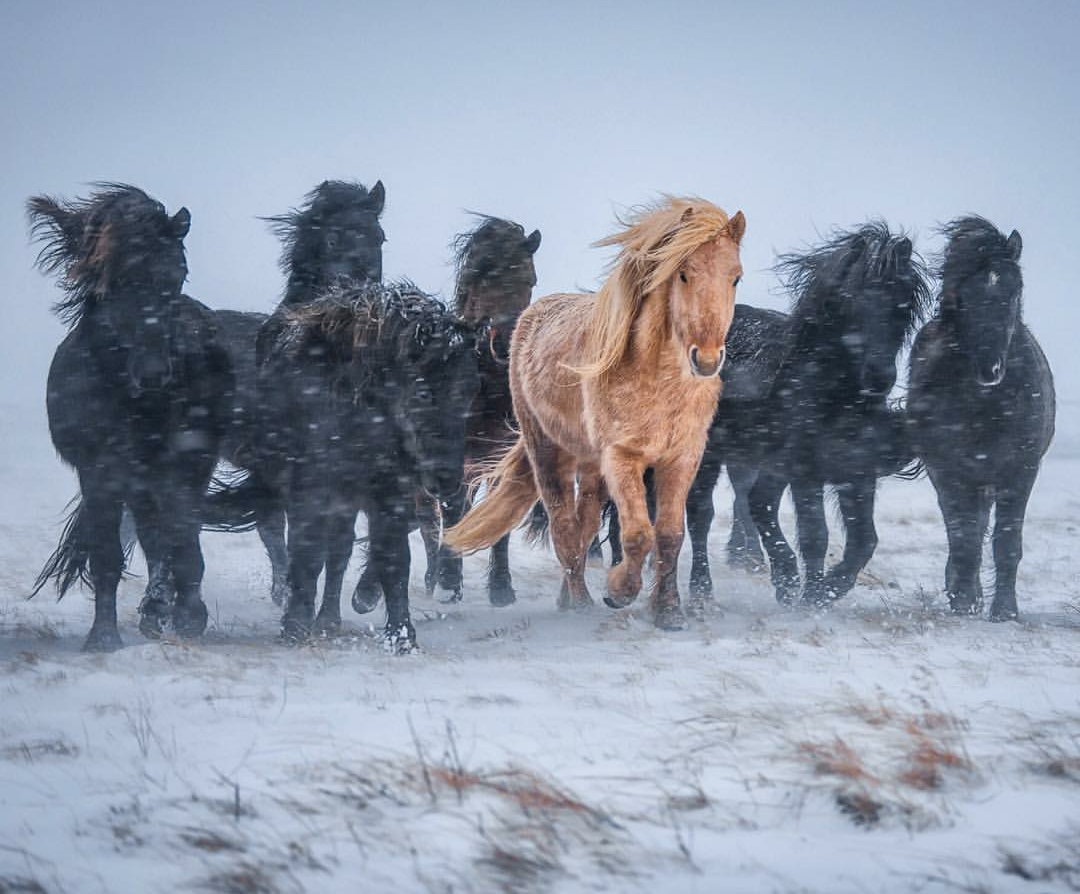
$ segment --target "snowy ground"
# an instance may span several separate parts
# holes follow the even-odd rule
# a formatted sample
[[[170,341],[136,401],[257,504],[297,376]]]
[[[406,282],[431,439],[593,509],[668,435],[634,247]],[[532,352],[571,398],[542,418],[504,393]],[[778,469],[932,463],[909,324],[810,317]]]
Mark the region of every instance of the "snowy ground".
[[[490,609],[481,588],[484,558],[469,559],[466,601],[450,611],[424,596],[420,563],[414,561],[412,595],[422,653],[397,659],[379,649],[364,618],[350,616],[347,637],[290,649],[277,642],[277,611],[267,598],[268,570],[254,535],[205,537],[211,630],[199,644],[147,643],[136,631],[140,578],[122,586],[121,630],[128,648],[106,657],[79,653],[92,610],[85,594],[24,601],[30,583],[53,545],[73,481],[47,446],[38,409],[0,408],[0,892],[41,892],[551,891],[792,892],[1080,890],[1080,437],[1065,426],[1034,493],[1020,578],[1021,624],[951,618],[943,609],[944,534],[929,483],[888,482],[879,502],[880,547],[858,589],[826,614],[779,608],[764,578],[727,570],[722,562],[729,493],[718,489],[714,544],[715,610],[685,633],[658,633],[636,611],[564,615],[554,609],[558,570],[550,553],[517,548],[511,558],[520,600],[510,609]],[[602,592],[602,571],[592,570],[594,595]]]

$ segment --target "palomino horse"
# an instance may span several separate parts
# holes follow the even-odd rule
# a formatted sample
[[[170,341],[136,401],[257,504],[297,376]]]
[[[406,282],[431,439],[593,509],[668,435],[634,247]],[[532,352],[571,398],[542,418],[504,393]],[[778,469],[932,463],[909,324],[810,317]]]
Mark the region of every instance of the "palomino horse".
[[[599,526],[602,505],[609,493],[620,513],[625,560],[608,573],[606,604],[617,609],[630,604],[641,589],[643,560],[656,547],[656,583],[651,604],[657,626],[675,630],[685,625],[676,582],[677,560],[683,538],[685,501],[700,460],[721,387],[719,378],[741,270],[738,248],[746,226],[741,211],[731,218],[719,208],[700,199],[667,197],[656,205],[637,210],[617,233],[596,244],[620,248],[607,280],[597,294],[556,294],[540,300],[523,313],[511,339],[510,388],[521,435],[486,478],[487,497],[446,533],[446,544],[465,553],[491,546],[525,518],[539,495],[550,518],[555,550],[564,570],[559,608],[582,607],[593,604],[583,577],[587,550]],[[642,474],[654,468],[657,500],[655,531],[647,512]]]

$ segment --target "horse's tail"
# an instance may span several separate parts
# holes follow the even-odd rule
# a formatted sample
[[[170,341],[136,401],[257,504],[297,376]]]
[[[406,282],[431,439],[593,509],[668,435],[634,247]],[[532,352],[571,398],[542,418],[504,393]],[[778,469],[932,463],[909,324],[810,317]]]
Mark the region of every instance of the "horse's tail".
[[[65,523],[58,545],[36,578],[31,597],[35,596],[51,580],[55,580],[58,598],[62,598],[74,583],[80,582],[86,585],[91,585],[88,568],[89,562],[90,543],[89,532],[83,503],[81,496],[75,498],[78,502],[70,513]]]
[[[263,513],[276,505],[274,493],[258,476],[249,471],[237,474],[215,476],[199,510],[198,517],[203,529],[216,532],[247,532],[255,529],[257,520]]]
[[[473,485],[485,485],[487,492],[484,499],[468,512],[460,522],[444,532],[443,543],[460,553],[471,553],[493,545],[523,521],[538,499],[538,491],[532,467],[523,442],[520,437],[489,473],[482,476]]]

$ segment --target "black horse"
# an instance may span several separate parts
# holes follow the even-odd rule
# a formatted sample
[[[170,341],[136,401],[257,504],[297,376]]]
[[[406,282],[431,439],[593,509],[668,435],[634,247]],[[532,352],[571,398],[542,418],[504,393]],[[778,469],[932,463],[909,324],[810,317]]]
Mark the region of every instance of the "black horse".
[[[126,562],[119,532],[123,507],[131,509],[149,569],[149,585],[140,609],[140,630],[150,637],[160,636],[167,619],[181,637],[200,636],[207,624],[207,611],[200,590],[204,567],[199,542],[198,510],[229,420],[228,396],[234,384],[228,356],[216,337],[213,316],[207,308],[180,292],[187,273],[183,241],[191,220],[186,207],[170,217],[162,204],[132,186],[102,183],[89,198],[69,203],[40,195],[27,203],[34,236],[44,245],[36,263],[45,272],[61,272],[65,296],[55,308],[72,329],[54,354],[48,380],[47,406],[52,440],[63,460],[76,468],[82,496],[58,547],[36,582],[35,593],[53,578],[61,595],[78,579],[93,585],[96,615],[83,649],[108,650],[121,646],[116,617],[116,590]]]
[[[992,505],[996,513],[993,540],[995,590],[990,609],[992,621],[1018,618],[1015,584],[1022,551],[1022,532],[1027,502],[1043,457],[1054,435],[1055,399],[1052,371],[1036,339],[1022,322],[1021,234],[1014,230],[1008,238],[986,219],[969,215],[952,222],[942,229],[948,241],[941,266],[942,290],[937,314],[918,334],[912,350],[908,407],[909,422],[913,443],[935,487],[946,528],[949,550],[945,586],[953,612],[974,614],[982,608],[982,591],[979,577],[983,539]]]
[[[480,355],[480,389],[466,417],[466,467],[482,465],[497,456],[516,437],[508,372],[509,339],[518,318],[529,304],[536,279],[533,257],[542,240],[539,229],[526,236],[524,228],[513,221],[482,215],[476,227],[454,239],[454,254],[457,271],[454,312],[458,318],[475,327],[486,326],[488,341]],[[438,509],[421,496],[418,507],[428,561],[425,581],[430,594],[438,583],[448,594],[448,602],[462,599],[462,566],[461,557],[439,547],[439,521],[448,526],[460,518],[465,508],[465,489]],[[508,561],[509,535],[493,546],[488,576],[488,595],[492,605],[504,606],[516,601]],[[373,610],[381,594],[374,569],[369,564],[353,592],[353,608],[360,613]]]
[[[899,471],[914,458],[904,436],[903,416],[888,406],[886,397],[897,380],[896,356],[921,319],[930,299],[925,270],[908,237],[892,234],[884,224],[875,222],[839,234],[804,254],[781,257],[778,269],[796,300],[787,319],[764,316],[760,322],[770,333],[781,333],[779,357],[764,358],[768,392],[757,400],[750,385],[721,400],[710,445],[687,507],[692,541],[704,543],[704,529],[711,517],[711,494],[719,462],[729,456],[758,473],[749,496],[750,512],[770,559],[771,576],[780,602],[793,602],[800,585],[798,563],[777,522],[781,493],[790,483],[797,513],[799,547],[805,570],[802,600],[817,605],[846,594],[877,546],[873,515],[877,478]],[[835,487],[846,531],[843,560],[826,575],[823,569],[828,537],[822,492],[826,483]],[[693,588],[701,598],[712,590],[701,547],[695,549]],[[750,400],[737,399],[743,389]]]
[[[387,604],[386,638],[396,650],[408,650],[416,640],[408,608],[409,528],[415,517],[415,494],[420,489],[441,500],[458,492],[463,477],[465,418],[478,389],[478,332],[410,284],[385,285],[369,282],[335,289],[311,303],[281,306],[264,328],[258,377],[259,427],[255,471],[263,491],[284,504],[288,516],[289,597],[283,620],[283,635],[290,640],[303,639],[313,631],[332,633],[340,627],[340,588],[353,545],[355,516],[363,508],[369,519],[369,548]],[[315,617],[316,579],[326,566],[322,606]]]
[[[721,374],[724,381],[722,396],[709,433],[709,441],[687,499],[687,522],[692,551],[690,593],[697,601],[711,596],[713,589],[708,553],[708,537],[714,516],[713,493],[722,468],[726,467],[734,493],[732,525],[727,545],[728,565],[756,570],[764,563],[757,529],[750,511],[749,495],[755,482],[762,452],[761,436],[756,425],[747,424],[747,419],[756,419],[768,398],[783,355],[789,320],[785,313],[737,304],[726,344],[727,358]],[[612,539],[613,553],[618,543]]]
[[[382,248],[385,238],[379,219],[385,204],[385,190],[380,180],[369,189],[358,183],[327,180],[307,194],[301,207],[282,215],[266,218],[284,245],[280,262],[287,279],[283,305],[301,305],[318,297],[337,279],[356,281],[382,279]],[[231,423],[222,446],[222,458],[242,469],[251,469],[255,459],[256,341],[261,328],[268,318],[267,314],[219,310],[216,319],[221,339],[229,351],[236,377]],[[272,565],[271,595],[275,604],[282,604],[288,591],[284,511],[271,501],[261,501],[256,527]],[[211,529],[215,520],[212,510],[207,517]]]

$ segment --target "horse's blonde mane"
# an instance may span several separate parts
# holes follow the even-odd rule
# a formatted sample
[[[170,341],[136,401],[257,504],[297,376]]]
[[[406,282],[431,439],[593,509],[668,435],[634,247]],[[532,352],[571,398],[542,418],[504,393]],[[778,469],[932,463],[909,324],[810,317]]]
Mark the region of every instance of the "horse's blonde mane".
[[[634,324],[646,295],[664,285],[699,247],[724,235],[738,242],[742,234],[732,232],[726,212],[705,200],[693,197],[665,196],[655,203],[635,208],[624,218],[619,218],[622,230],[594,243],[595,247],[619,246],[619,252],[610,265],[608,277],[596,296],[586,344],[588,362],[574,371],[584,378],[603,378],[623,357],[629,345]]]

